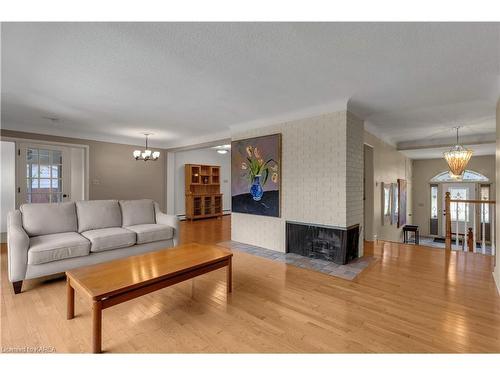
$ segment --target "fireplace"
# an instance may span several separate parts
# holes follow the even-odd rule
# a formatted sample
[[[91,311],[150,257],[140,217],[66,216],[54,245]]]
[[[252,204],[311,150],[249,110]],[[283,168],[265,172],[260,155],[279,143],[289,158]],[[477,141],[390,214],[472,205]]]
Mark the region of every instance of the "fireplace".
[[[358,257],[359,233],[359,225],[355,225],[345,228],[286,221],[286,253],[295,253],[307,257],[331,261],[337,264],[347,264],[349,261]]]

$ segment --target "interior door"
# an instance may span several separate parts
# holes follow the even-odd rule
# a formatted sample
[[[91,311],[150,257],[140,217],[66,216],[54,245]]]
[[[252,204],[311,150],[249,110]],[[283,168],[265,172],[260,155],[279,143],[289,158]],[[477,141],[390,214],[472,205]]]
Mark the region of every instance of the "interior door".
[[[451,218],[451,229],[454,234],[456,231],[457,220],[458,221],[459,233],[463,233],[465,221],[468,228],[473,226],[473,216],[472,205],[467,205],[463,203],[457,203],[453,202],[450,204]],[[450,192],[451,199],[468,200],[475,199],[475,183],[444,183],[442,186],[442,193],[443,215],[446,212],[445,199],[446,192]],[[446,236],[446,220],[442,220],[442,235]]]
[[[50,203],[70,201],[71,177],[71,154],[68,148],[57,146],[40,144],[20,143],[18,147],[17,193],[17,206],[26,203]]]

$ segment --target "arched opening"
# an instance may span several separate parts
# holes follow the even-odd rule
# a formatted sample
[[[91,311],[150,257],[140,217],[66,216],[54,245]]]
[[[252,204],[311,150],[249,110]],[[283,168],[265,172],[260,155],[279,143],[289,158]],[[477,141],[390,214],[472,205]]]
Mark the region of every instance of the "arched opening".
[[[484,200],[488,200],[491,198],[490,185],[490,179],[481,173],[471,170],[466,170],[460,178],[453,176],[447,171],[440,172],[429,180],[429,194],[430,200],[429,221],[430,225],[429,229],[429,233],[433,238],[433,242],[437,241],[440,248],[445,245],[440,243],[444,240],[445,233],[444,206],[444,197],[448,191],[451,195],[452,199],[471,200],[477,199]],[[483,230],[486,241],[490,241],[490,223],[491,215],[488,204],[480,207],[477,211],[472,211],[469,205],[452,203],[450,208],[451,214],[451,220],[454,226],[458,221],[461,226],[475,227],[478,237],[481,238]],[[489,252],[489,245],[487,249]]]

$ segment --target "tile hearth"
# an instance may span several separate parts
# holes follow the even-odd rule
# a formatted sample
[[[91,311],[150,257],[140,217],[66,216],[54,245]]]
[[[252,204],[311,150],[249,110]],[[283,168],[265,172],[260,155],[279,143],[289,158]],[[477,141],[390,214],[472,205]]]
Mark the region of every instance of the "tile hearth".
[[[218,243],[218,245],[233,250],[241,251],[253,255],[266,258],[275,261],[323,273],[351,281],[355,279],[364,270],[377,259],[373,257],[366,257],[358,258],[345,265],[339,265],[332,262],[320,259],[313,259],[293,253],[284,253],[268,249],[233,241],[226,241]]]

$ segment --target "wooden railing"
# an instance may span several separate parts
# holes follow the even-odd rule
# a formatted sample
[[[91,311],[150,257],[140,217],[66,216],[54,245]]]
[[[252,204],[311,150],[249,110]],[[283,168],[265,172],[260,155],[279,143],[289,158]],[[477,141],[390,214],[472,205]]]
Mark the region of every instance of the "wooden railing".
[[[477,239],[476,232],[479,226],[481,237],[481,252],[486,255],[486,225],[488,220],[490,225],[490,237],[491,255],[495,255],[495,213],[496,201],[488,200],[461,200],[451,199],[450,193],[446,191],[445,198],[445,225],[446,229],[445,246],[446,250],[452,250],[452,236],[455,235],[455,243],[457,248],[459,248],[459,238],[463,235],[463,251],[477,252]],[[452,229],[451,207],[451,203],[457,203],[455,209],[455,222]],[[463,220],[461,220],[459,215],[463,208]],[[488,213],[488,219],[486,216],[486,204],[489,208]],[[472,225],[470,228],[468,223],[472,220]],[[478,206],[480,208],[479,215],[477,211]],[[469,217],[470,208],[472,212]],[[462,228],[463,233],[459,232]],[[461,204],[463,207],[459,207]],[[465,245],[467,242],[467,248]]]

